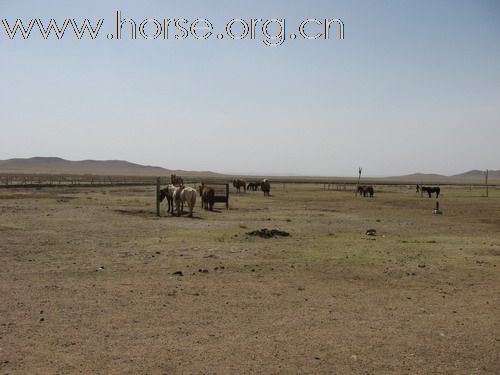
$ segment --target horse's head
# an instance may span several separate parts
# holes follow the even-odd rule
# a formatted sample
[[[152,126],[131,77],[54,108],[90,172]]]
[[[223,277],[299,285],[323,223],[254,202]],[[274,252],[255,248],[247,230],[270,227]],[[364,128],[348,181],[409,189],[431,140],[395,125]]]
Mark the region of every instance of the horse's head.
[[[166,197],[167,195],[165,191],[164,190],[160,190],[159,198],[160,202],[164,202],[163,201]]]

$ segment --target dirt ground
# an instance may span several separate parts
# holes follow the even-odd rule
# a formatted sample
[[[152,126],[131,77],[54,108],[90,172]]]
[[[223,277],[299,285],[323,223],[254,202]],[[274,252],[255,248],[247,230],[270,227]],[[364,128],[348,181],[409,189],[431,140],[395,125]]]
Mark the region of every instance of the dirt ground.
[[[441,203],[444,216],[431,215],[435,199],[421,198],[410,188],[379,188],[374,198],[355,198],[352,192],[324,191],[322,185],[273,185],[272,196],[264,199],[261,192],[232,194],[229,211],[217,204],[215,212],[202,211],[198,201],[194,218],[155,217],[154,188],[56,188],[37,190],[0,189],[0,374],[328,374],[500,374],[500,190],[490,191],[490,198],[481,197],[484,191],[444,187]],[[289,237],[262,239],[244,234],[260,228],[279,229],[291,233]],[[365,231],[373,227],[378,236],[366,236]]]

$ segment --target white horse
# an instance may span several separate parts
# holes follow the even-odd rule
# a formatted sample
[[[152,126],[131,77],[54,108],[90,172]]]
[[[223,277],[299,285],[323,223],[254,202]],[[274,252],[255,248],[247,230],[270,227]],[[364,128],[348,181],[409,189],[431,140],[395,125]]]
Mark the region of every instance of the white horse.
[[[173,197],[174,203],[176,208],[177,216],[180,216],[182,212],[184,203],[188,204],[189,210],[189,216],[192,217],[194,207],[196,203],[197,190],[193,188],[181,186],[182,187],[178,187],[174,190]]]
[[[187,187],[182,190],[181,195],[182,202],[187,204],[189,209],[189,217],[193,217],[193,210],[196,203],[196,198],[198,193],[196,189],[189,187]]]

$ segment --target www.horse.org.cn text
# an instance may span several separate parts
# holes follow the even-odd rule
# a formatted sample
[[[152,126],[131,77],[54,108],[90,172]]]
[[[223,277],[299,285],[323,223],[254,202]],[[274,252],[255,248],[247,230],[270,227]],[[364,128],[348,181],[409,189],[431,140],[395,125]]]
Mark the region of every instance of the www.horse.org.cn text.
[[[9,20],[2,17],[1,22],[7,38],[13,40],[24,40],[35,37],[57,40],[70,37],[80,40],[104,38],[110,40],[207,40],[211,39],[248,40],[259,41],[270,47],[282,46],[287,40],[325,40],[338,39],[343,40],[345,36],[345,25],[339,18],[310,18],[304,19],[292,26],[285,18],[262,19],[258,18],[245,19],[241,18],[233,18],[226,22],[223,28],[218,30],[210,20],[203,18],[197,18],[193,20],[182,18],[146,18],[139,20],[125,17],[121,11],[116,11],[114,22],[112,22],[108,33],[104,33],[105,19],[100,19],[94,22],[86,18],[79,21],[74,18],[43,20],[39,18]]]

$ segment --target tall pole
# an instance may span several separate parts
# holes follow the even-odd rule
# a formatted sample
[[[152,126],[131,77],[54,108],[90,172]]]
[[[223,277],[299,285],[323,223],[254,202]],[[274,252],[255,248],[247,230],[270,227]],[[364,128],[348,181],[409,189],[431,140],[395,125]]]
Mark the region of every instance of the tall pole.
[[[362,167],[359,167],[358,170],[358,179],[357,186],[356,190],[355,195],[357,195],[358,189],[360,185],[360,180],[362,172]]]
[[[486,197],[490,196],[489,195],[489,191],[488,180],[489,170],[486,170],[486,174],[485,178],[486,182],[485,180],[486,186]]]

